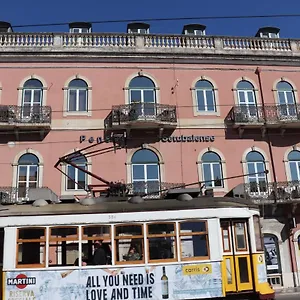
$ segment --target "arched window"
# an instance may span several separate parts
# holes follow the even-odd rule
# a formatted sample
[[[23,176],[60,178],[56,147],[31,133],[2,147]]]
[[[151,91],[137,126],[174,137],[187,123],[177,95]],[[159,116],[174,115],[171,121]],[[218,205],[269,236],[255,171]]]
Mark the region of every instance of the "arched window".
[[[135,152],[131,159],[132,167],[132,178],[133,188],[135,193],[140,194],[159,191],[160,189],[160,174],[159,159],[157,155],[152,151],[148,149],[143,149]]]
[[[295,96],[294,91],[292,85],[285,81],[279,81],[276,86],[278,98],[278,103],[280,110],[279,109],[280,115],[281,117],[290,116],[296,116]]]
[[[132,79],[129,84],[129,102],[131,105],[131,117],[136,119],[156,116],[156,90],[155,85],[152,80],[147,77],[143,76],[139,76]]]
[[[275,235],[271,234],[264,234],[265,259],[266,263],[267,270],[268,280],[271,285],[280,285],[282,284],[281,275],[282,270],[281,269],[280,252],[279,250],[278,239]],[[274,276],[275,274],[279,276]]]
[[[18,161],[18,177],[17,175],[18,180],[17,184],[18,192],[18,198],[27,198],[28,196],[28,192],[29,188],[34,188],[38,187],[38,182],[39,182],[38,178],[39,174],[39,161],[38,159],[35,155],[28,153],[21,156]]]
[[[67,108],[68,112],[87,112],[88,110],[88,86],[86,82],[84,80],[80,79],[74,79],[69,83],[68,88],[68,101]]]
[[[267,183],[265,171],[266,170],[265,165],[265,160],[261,153],[260,153],[256,151],[252,151],[248,153],[246,157],[247,167],[248,181],[250,185],[250,192],[253,193],[265,193],[267,190]]]
[[[22,102],[22,118],[31,118],[33,114],[37,114],[39,117],[41,113],[41,107],[43,104],[43,86],[41,82],[39,80],[35,79],[30,79],[25,82],[23,87]]]
[[[293,151],[291,151],[288,155],[288,161],[291,178],[291,181],[300,181],[300,152],[295,150]]]
[[[207,80],[198,80],[195,86],[195,93],[197,104],[197,111],[202,112],[216,112],[216,106],[215,95],[214,86]]]
[[[74,167],[75,166],[68,165],[67,168],[67,173],[68,177],[66,178],[67,182],[66,187],[67,190],[83,190],[86,188],[87,182],[87,177],[86,173],[79,169]],[[87,161],[85,157],[81,156],[82,157],[75,158],[72,162],[82,169],[87,169]]]
[[[257,104],[254,86],[248,81],[244,80],[238,81],[237,88],[238,104],[242,112],[246,118],[257,118]]]
[[[209,151],[205,153],[204,153],[201,160],[202,160],[202,164],[203,178],[205,182],[205,186],[208,187],[222,187],[224,186],[222,164],[220,156],[214,152],[210,151]]]

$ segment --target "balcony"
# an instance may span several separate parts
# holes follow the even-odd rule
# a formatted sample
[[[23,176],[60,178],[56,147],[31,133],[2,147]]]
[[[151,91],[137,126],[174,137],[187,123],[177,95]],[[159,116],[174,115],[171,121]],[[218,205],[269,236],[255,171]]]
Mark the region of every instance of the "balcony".
[[[51,114],[52,114],[50,106],[26,106],[4,105],[0,105],[0,129],[10,130],[21,129],[19,130],[38,129],[50,129],[51,125]]]
[[[296,128],[300,127],[300,104],[283,104],[281,105],[276,105],[256,106],[252,105],[244,106],[234,106],[230,111],[226,119],[226,123],[236,128],[242,127],[251,128],[255,128],[264,126],[268,128]]]
[[[39,199],[43,199],[50,202],[55,203],[59,203],[60,201],[58,196],[50,189],[46,187],[37,188],[19,187],[20,188],[14,187],[0,187],[0,203],[3,205],[20,204],[31,203]]]
[[[161,199],[169,190],[183,187],[186,185],[183,183],[170,183],[154,181],[152,182],[147,182],[142,181],[138,182],[135,182],[130,184],[126,184],[127,190],[127,195],[131,196],[132,195],[138,195],[142,196],[146,194],[148,194],[144,197],[147,199]]]
[[[244,184],[245,198],[246,198],[258,204],[279,203],[300,202],[300,181],[279,182],[275,183],[274,182],[270,183],[263,181],[260,182],[253,182]]]
[[[128,129],[157,128],[161,127],[166,128],[175,128],[177,125],[177,119],[176,106],[153,103],[132,103],[132,104],[113,106],[111,112],[108,116],[105,121],[105,128],[114,130],[115,129]]]

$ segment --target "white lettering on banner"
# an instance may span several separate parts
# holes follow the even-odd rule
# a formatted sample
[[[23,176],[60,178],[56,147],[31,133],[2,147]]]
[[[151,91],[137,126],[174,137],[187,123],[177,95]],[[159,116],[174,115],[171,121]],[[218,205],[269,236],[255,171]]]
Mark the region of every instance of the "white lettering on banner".
[[[200,263],[196,264],[173,265],[159,266],[124,267],[109,269],[92,269],[86,268],[71,270],[44,270],[23,272],[29,278],[36,277],[36,284],[30,287],[36,298],[41,300],[52,299],[58,300],[69,299],[102,300],[140,300],[145,299],[149,300],[166,299],[172,300],[195,299],[204,299],[224,296],[222,291],[221,270],[221,262],[214,262],[210,264],[210,272],[201,272],[205,264]],[[10,299],[10,296],[18,290],[17,286],[9,284],[17,282],[9,280],[17,277],[18,272],[5,272],[6,279],[5,294],[6,299]],[[186,268],[192,268],[196,271],[191,274],[186,274]],[[28,285],[24,291],[29,289]]]

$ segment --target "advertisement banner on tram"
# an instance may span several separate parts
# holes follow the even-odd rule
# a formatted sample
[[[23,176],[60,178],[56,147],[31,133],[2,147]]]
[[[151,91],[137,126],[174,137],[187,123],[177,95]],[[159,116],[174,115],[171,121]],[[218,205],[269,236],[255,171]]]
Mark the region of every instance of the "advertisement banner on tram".
[[[74,299],[97,300],[156,299],[205,299],[223,296],[221,274],[221,266],[220,262],[213,262],[215,263],[188,264],[141,267],[130,267],[106,269],[87,268],[64,270],[51,270],[21,271],[5,272],[5,283],[4,287],[5,299],[13,300],[28,299],[26,300],[41,299],[70,300]]]

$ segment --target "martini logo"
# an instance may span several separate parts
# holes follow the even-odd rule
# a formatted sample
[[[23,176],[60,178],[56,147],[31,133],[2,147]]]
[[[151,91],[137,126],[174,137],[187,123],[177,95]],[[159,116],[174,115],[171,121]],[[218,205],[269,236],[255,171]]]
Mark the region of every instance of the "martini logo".
[[[36,283],[36,278],[34,277],[28,277],[24,274],[20,274],[15,277],[17,278],[8,278],[7,281],[7,285],[11,285],[15,286],[20,289],[23,289],[27,287],[27,285],[35,285]]]

